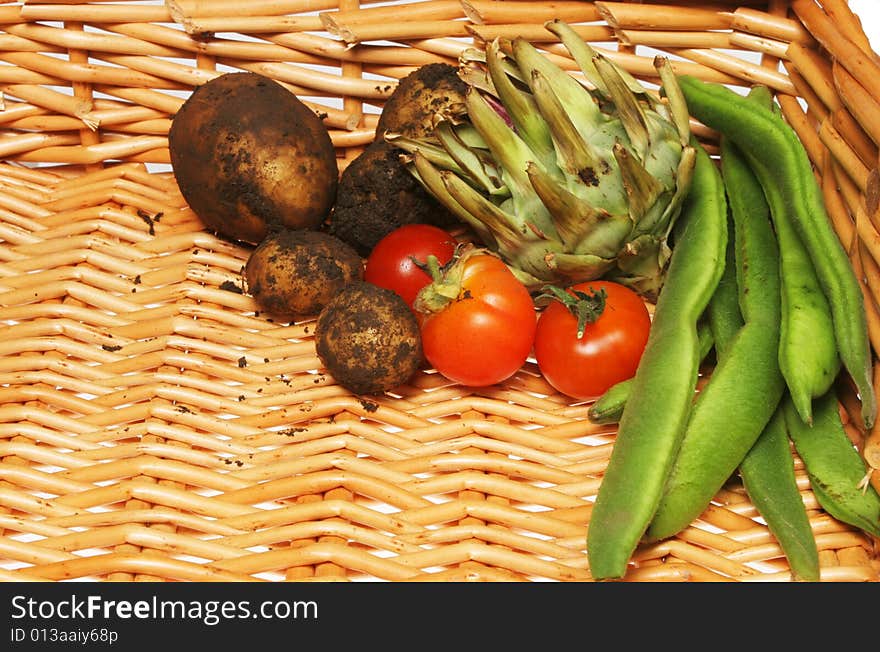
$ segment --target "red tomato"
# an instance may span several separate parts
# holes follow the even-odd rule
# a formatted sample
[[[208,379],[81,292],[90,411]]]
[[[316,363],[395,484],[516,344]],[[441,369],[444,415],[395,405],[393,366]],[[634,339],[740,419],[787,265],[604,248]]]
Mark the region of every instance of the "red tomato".
[[[642,298],[634,291],[617,283],[599,280],[576,284],[568,290],[573,297],[572,289],[590,295],[605,291],[605,303],[600,315],[591,323],[585,323],[583,335],[578,337],[578,319],[566,305],[555,299],[544,309],[538,320],[534,346],[535,359],[545,379],[558,391],[576,399],[587,400],[597,398],[613,385],[634,375],[647,341],[651,322],[649,312]]]
[[[452,257],[455,251],[456,241],[449,233],[438,227],[426,224],[409,224],[399,227],[382,238],[375,246],[366,260],[364,275],[366,281],[397,293],[411,306],[419,290],[432,281],[430,275],[419,266],[425,264],[430,254],[436,256],[440,265],[446,264]]]
[[[445,377],[466,386],[488,386],[509,378],[523,365],[531,351],[536,325],[536,314],[531,294],[498,257],[476,247],[465,252],[446,271],[442,284],[443,294],[435,293],[436,284],[424,288],[415,306],[421,311],[421,328],[423,351],[428,362]]]

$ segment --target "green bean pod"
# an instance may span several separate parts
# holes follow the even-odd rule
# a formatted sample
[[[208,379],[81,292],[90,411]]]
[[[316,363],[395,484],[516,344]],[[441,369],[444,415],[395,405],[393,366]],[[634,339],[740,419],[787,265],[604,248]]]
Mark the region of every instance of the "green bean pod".
[[[830,306],[820,284],[809,255],[803,246],[789,216],[787,203],[770,181],[765,183],[768,199],[773,207],[774,222],[781,250],[782,300],[781,330],[778,354],[780,366],[793,401],[802,419],[809,424],[812,418],[812,401],[830,389],[840,369],[840,359],[838,355]]]
[[[703,317],[698,323],[698,336],[700,340],[700,356],[703,361],[712,350],[716,349],[716,356],[722,356],[720,344],[728,341],[743,324],[738,305],[738,294],[736,284],[736,273],[734,263],[734,242],[729,232],[724,270]],[[588,411],[588,416],[593,422],[603,424],[618,423],[631,392],[632,378],[615,384],[593,402]]]
[[[837,396],[833,390],[814,402],[814,417],[812,425],[804,424],[790,400],[785,402],[785,421],[791,438],[808,474],[814,495],[824,510],[838,520],[858,528],[876,537],[880,537],[880,496],[872,486],[863,484],[868,472],[867,466],[847,435],[842,423]]]
[[[593,423],[603,424],[618,423],[631,393],[633,380],[630,378],[614,384],[593,402],[588,409],[588,416]],[[712,331],[707,320],[701,320],[697,325],[701,360],[705,360],[713,348],[713,336]]]
[[[756,442],[746,455],[740,466],[740,475],[749,498],[767,524],[786,556],[793,579],[804,581],[818,581],[821,575],[816,542],[796,479],[792,452],[785,420],[783,402],[780,405]]]
[[[706,315],[707,324],[711,332],[717,363],[725,358],[731,342],[743,326],[744,322],[739,305],[739,294],[737,276],[735,223],[731,219],[730,224],[726,260],[723,274],[707,308]]]
[[[717,285],[723,270],[727,237],[727,205],[720,173],[704,149],[693,139],[697,154],[694,175],[690,191],[677,223],[676,239],[663,287],[657,299],[652,326],[640,363],[633,378],[632,395],[622,414],[614,447],[594,504],[587,535],[587,551],[592,577],[598,580],[624,577],[629,560],[651,521],[679,446],[692,404],[701,360],[697,324]]]
[[[770,206],[780,250],[781,298],[782,302],[779,349],[779,364],[792,399],[802,419],[807,423],[811,422],[812,400],[823,395],[831,388],[840,370],[840,358],[838,353],[830,304],[821,286],[811,258],[795,228],[796,215],[792,214],[793,206],[787,202],[772,178],[768,177],[753,155],[748,160],[758,175]],[[749,98],[757,105],[769,111],[775,106],[768,88],[759,86],[750,91]]]
[[[726,138],[721,139],[721,168],[734,225],[735,272],[739,311],[744,323],[729,341],[716,344],[724,353],[697,398],[660,503],[647,532],[647,538],[655,540],[670,537],[683,529],[700,516],[717,492],[736,470],[775,412],[786,386],[778,364],[780,300],[779,251],[770,220],[770,212],[761,185],[736,146]],[[732,313],[737,309],[729,305],[725,311]]]
[[[708,82],[687,75],[679,77],[679,85],[686,99],[690,113],[697,119],[730,139],[748,156],[760,178],[777,189],[784,203],[790,207],[795,228],[809,255],[832,314],[835,343],[841,361],[858,389],[862,406],[862,416],[867,427],[873,426],[877,408],[873,389],[871,352],[867,331],[867,321],[862,293],[847,255],[830,222],[820,188],[815,178],[809,158],[797,135],[778,113],[762,109],[751,100],[720,84]]]
[[[588,417],[593,423],[604,424],[618,423],[632,392],[633,379],[629,378],[615,383],[591,404],[588,410]]]

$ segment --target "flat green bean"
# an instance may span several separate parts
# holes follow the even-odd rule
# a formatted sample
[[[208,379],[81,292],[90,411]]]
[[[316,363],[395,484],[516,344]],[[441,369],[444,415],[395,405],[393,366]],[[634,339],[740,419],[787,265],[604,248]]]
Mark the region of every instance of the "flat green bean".
[[[780,336],[778,354],[780,367],[792,399],[802,419],[809,424],[812,417],[812,400],[824,394],[830,389],[840,370],[840,364],[830,304],[824,293],[810,256],[795,228],[794,206],[786,200],[773,179],[766,172],[766,168],[752,155],[747,154],[750,163],[758,176],[769,204],[780,250],[781,304]],[[758,86],[748,95],[752,102],[768,112],[775,106],[768,88]]]
[[[633,379],[629,378],[614,384],[592,403],[588,410],[588,417],[595,423],[603,424],[618,423],[632,390]],[[702,319],[697,325],[700,355],[700,360],[704,361],[713,349],[713,335],[707,319]]]
[[[731,342],[744,323],[739,304],[739,296],[737,276],[735,222],[730,220],[728,243],[725,266],[723,274],[707,308],[706,319],[712,336],[717,363],[725,358]]]
[[[806,423],[812,420],[812,401],[830,389],[840,369],[840,358],[838,354],[830,305],[820,284],[809,254],[804,248],[788,214],[790,205],[776,189],[772,181],[764,181],[768,199],[773,207],[774,222],[781,249],[782,299],[781,331],[778,354],[780,367],[785,378],[789,391],[801,417]]]
[[[595,423],[602,424],[618,423],[632,392],[633,379],[629,378],[614,384],[592,403],[588,410],[588,418]]]
[[[794,469],[794,462],[782,405],[778,408],[760,436],[740,465],[740,475],[749,498],[767,524],[768,528],[779,543],[787,559],[794,580],[819,581],[820,571],[817,545],[797,482]]]
[[[877,408],[872,379],[872,363],[863,296],[850,261],[828,218],[821,190],[814,176],[809,158],[796,133],[777,113],[760,109],[752,101],[721,84],[706,82],[685,74],[678,79],[692,116],[732,140],[750,159],[764,178],[769,179],[792,210],[794,226],[810,256],[823,291],[830,305],[836,345],[840,359],[858,390],[862,406],[862,416],[867,427],[873,426]]]
[[[784,418],[784,412],[781,403],[755,443],[749,450],[740,465],[739,472],[748,495],[785,554],[794,580],[815,581],[820,580],[820,571],[817,546],[794,471],[794,460]],[[777,108],[767,87],[758,85],[753,87],[747,96],[763,106]]]
[[[656,540],[670,537],[685,528],[703,512],[717,492],[736,470],[765,427],[775,411],[785,388],[778,362],[780,300],[779,251],[770,220],[770,212],[761,185],[737,147],[728,138],[721,138],[721,169],[734,226],[734,260],[738,307],[744,324],[728,341],[715,344],[724,352],[697,398],[660,503],[647,532],[647,538]],[[733,314],[738,309],[729,304],[724,311]]]
[[[785,421],[791,438],[808,474],[814,495],[824,510],[838,520],[858,528],[876,537],[880,537],[880,497],[872,486],[863,484],[868,472],[866,464],[848,437],[842,423],[837,397],[833,390],[814,402],[814,417],[812,425],[804,424],[790,400],[785,402]]]
[[[728,342],[743,323],[738,306],[738,298],[734,260],[734,242],[729,232],[724,270],[703,317],[698,323],[698,335],[700,339],[700,356],[703,361],[713,349],[719,358],[723,352],[720,344]],[[618,423],[631,392],[632,378],[615,384],[593,402],[588,411],[588,416],[594,423]]]
[[[715,290],[723,270],[728,233],[726,199],[720,173],[701,145],[693,140],[697,155],[692,186],[677,223],[677,233],[664,284],[657,299],[652,326],[643,356],[633,378],[632,395],[623,412],[612,452],[594,504],[587,535],[587,552],[592,577],[597,580],[619,578],[625,575],[629,560],[653,517],[681,440],[693,402],[700,361],[697,324]]]

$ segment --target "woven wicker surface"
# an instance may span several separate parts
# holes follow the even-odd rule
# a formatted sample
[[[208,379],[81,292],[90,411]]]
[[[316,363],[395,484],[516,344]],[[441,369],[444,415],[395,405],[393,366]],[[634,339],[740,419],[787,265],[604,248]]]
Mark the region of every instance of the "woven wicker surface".
[[[614,441],[615,427],[590,424],[584,404],[574,404],[548,386],[531,362],[503,385],[481,390],[455,386],[427,368],[395,391],[382,396],[354,397],[323,372],[311,339],[312,321],[280,323],[260,314],[240,275],[250,249],[208,233],[186,205],[168,168],[167,132],[172,116],[192,88],[226,70],[254,70],[284,83],[326,117],[342,169],[373,137],[376,114],[400,77],[430,60],[454,62],[463,47],[498,35],[524,33],[565,62],[542,22],[561,16],[633,73],[650,81],[654,49],[663,50],[680,70],[733,85],[769,84],[814,160],[837,229],[864,280],[874,349],[878,350],[876,191],[879,66],[846,2],[682,2],[673,6],[627,3],[424,0],[396,8],[334,0],[170,1],[163,3],[15,3],[0,6],[0,91],[0,367],[0,581],[149,580],[589,581],[585,545],[591,507]],[[785,581],[791,578],[781,550],[734,478],[697,522],[675,538],[638,549],[627,581]],[[797,459],[799,483],[820,551],[823,581],[876,581],[880,578],[877,542],[822,512]],[[850,395],[843,390],[841,408],[853,440],[863,452],[877,445],[877,435],[860,428]],[[695,123],[695,130],[711,149],[714,134]]]

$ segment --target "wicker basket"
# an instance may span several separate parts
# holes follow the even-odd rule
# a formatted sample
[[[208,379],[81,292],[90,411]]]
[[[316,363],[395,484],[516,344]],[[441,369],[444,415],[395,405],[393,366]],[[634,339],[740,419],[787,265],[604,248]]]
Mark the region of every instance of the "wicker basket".
[[[880,67],[857,20],[844,1],[624,3],[579,1],[423,0],[389,6],[349,0],[182,0],[80,3],[70,0],[25,0],[0,6],[0,81],[4,104],[0,113],[0,551],[0,580],[471,581],[589,581],[584,537],[616,430],[588,422],[586,408],[554,392],[530,363],[503,385],[481,390],[459,387],[426,369],[392,394],[366,398],[351,395],[323,372],[314,350],[309,320],[284,325],[262,317],[242,287],[241,270],[250,249],[213,236],[183,202],[170,170],[166,136],[171,119],[191,90],[226,70],[251,70],[279,80],[325,116],[342,168],[373,138],[377,114],[397,80],[424,62],[456,62],[460,50],[498,35],[523,34],[565,60],[543,22],[560,16],[636,76],[651,82],[653,54],[665,51],[679,70],[734,86],[768,84],[814,161],[835,226],[865,284],[873,348],[880,352],[880,224],[876,172],[880,139]],[[638,548],[627,581],[788,581],[791,577],[782,551],[734,478],[699,519],[674,539]],[[877,581],[880,577],[877,542],[821,511],[797,458],[798,479],[819,546],[823,581]],[[854,397],[842,387],[841,406],[849,434],[863,452],[880,443],[860,426]],[[695,123],[696,132],[710,149],[716,135]]]

